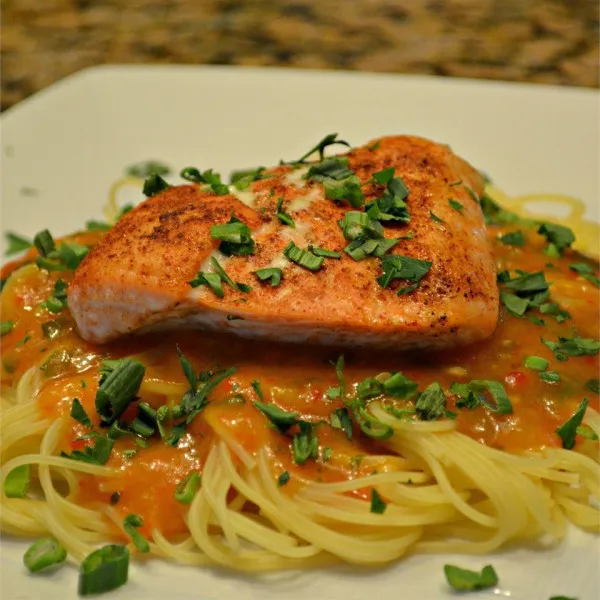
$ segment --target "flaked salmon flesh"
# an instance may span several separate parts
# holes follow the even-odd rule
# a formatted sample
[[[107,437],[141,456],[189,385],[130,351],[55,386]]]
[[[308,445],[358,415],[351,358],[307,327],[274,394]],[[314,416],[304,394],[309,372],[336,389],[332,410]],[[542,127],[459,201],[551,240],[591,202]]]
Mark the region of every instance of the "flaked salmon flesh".
[[[392,167],[409,190],[406,201],[410,222],[382,221],[385,238],[403,238],[387,253],[431,262],[430,269],[411,292],[398,296],[398,290],[410,283],[395,278],[385,289],[377,279],[382,273],[382,259],[371,256],[356,261],[344,251],[348,244],[339,223],[349,211],[364,210],[326,197],[322,182],[305,179],[310,165],[281,165],[265,172],[271,176],[254,182],[245,190],[217,196],[205,185],[173,186],[148,199],[126,214],[94,247],[76,271],[68,292],[68,304],[83,338],[100,344],[130,333],[177,327],[225,331],[244,337],[308,343],[404,349],[418,347],[442,348],[468,344],[491,336],[497,324],[499,304],[495,267],[481,209],[476,198],[484,191],[481,174],[444,145],[412,136],[385,137],[347,152],[348,167],[359,177],[367,203],[380,197],[384,187],[373,180],[373,174]],[[246,256],[224,256],[219,250],[220,240],[211,237],[211,226],[228,223],[232,215],[248,226],[255,244],[254,253]],[[320,269],[313,272],[287,259],[283,250],[292,242],[302,250],[311,246],[341,253],[341,259],[325,258]],[[214,272],[214,257],[232,280],[252,287],[246,292],[224,285],[221,299],[209,285],[190,286],[199,272]],[[281,269],[283,277],[279,286],[258,280],[255,271],[270,267]],[[295,227],[282,223],[276,215],[278,199],[283,198],[280,210],[292,217]]]

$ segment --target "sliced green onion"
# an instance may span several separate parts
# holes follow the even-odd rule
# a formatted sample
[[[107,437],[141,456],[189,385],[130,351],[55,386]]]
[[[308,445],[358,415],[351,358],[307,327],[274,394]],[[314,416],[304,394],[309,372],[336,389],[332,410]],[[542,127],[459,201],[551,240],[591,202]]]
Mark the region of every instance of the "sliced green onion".
[[[128,578],[129,552],[126,546],[118,545],[106,545],[87,556],[80,566],[78,592],[82,596],[104,593],[115,589],[125,584]]]
[[[290,242],[283,251],[284,255],[291,261],[311,271],[318,271],[322,266],[324,261],[324,257],[318,257],[306,250],[299,248],[294,242]]]
[[[177,501],[183,504],[190,504],[194,498],[201,485],[201,476],[196,472],[191,472],[182,480],[177,485],[174,496]]]
[[[265,268],[256,270],[254,273],[260,281],[269,281],[272,287],[278,286],[280,284],[283,277],[283,273],[282,269],[273,267],[271,268]]]
[[[37,233],[34,238],[33,243],[35,247],[39,253],[41,257],[46,257],[57,248],[56,247],[53,237],[47,229]]]
[[[31,478],[31,472],[30,465],[27,464],[16,467],[9,472],[4,481],[4,493],[7,498],[24,498],[29,490]]]
[[[253,254],[255,250],[255,243],[251,235],[251,231],[249,227],[238,219],[232,216],[227,224],[212,226],[210,232],[211,237],[220,240],[219,250],[226,256],[236,255],[241,256],[247,256]]]
[[[546,371],[550,363],[545,359],[535,356],[528,356],[525,361],[524,364],[527,368],[538,371]]]
[[[495,571],[491,565],[487,565],[482,569],[481,573],[465,569],[451,565],[445,565],[444,570],[446,578],[451,587],[458,591],[471,591],[491,588],[496,586],[498,582],[498,577]]]
[[[264,401],[264,397],[260,382],[257,380],[252,380],[251,385],[257,395],[260,399],[262,401]]]
[[[320,257],[336,259],[341,259],[341,253],[339,252],[329,250],[309,245],[308,250],[316,256]]]
[[[145,367],[141,362],[127,357],[116,362],[115,367],[100,384],[95,399],[96,410],[104,423],[110,424],[119,418],[134,399],[138,392],[145,374]]]
[[[135,514],[129,514],[124,519],[123,524],[123,528],[125,532],[131,539],[138,550],[143,553],[148,553],[150,550],[150,546],[148,541],[145,537],[141,535],[137,529],[143,526],[144,523],[143,518]]]
[[[549,371],[545,372],[540,372],[539,375],[540,379],[549,383],[559,383],[561,380],[560,374],[558,372],[554,371]]]
[[[37,572],[66,561],[67,553],[55,538],[49,537],[39,539],[32,544],[26,552],[23,558],[23,562],[30,572]]]
[[[211,289],[219,298],[223,298],[224,294],[222,286],[222,280],[219,274],[217,273],[204,272],[200,271],[193,280],[188,283],[193,288],[199,287],[201,285],[208,285]]]

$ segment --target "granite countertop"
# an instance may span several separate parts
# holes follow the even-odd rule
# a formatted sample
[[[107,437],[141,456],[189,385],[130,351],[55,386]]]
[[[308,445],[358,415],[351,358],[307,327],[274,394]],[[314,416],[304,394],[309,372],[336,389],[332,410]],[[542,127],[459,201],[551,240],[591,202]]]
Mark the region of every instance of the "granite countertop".
[[[275,65],[301,68],[340,69],[403,73],[418,73],[592,87],[599,87],[598,23],[600,10],[597,0],[55,0],[46,3],[37,0],[4,0],[2,18],[2,110],[63,77],[91,65],[114,63],[158,63]]]

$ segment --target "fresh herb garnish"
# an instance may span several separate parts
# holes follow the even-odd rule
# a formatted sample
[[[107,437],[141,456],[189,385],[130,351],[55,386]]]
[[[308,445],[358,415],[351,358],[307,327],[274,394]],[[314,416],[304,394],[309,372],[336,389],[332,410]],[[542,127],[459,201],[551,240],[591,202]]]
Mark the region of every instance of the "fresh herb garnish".
[[[292,162],[297,164],[300,163],[304,163],[308,157],[312,155],[315,151],[319,153],[319,159],[322,160],[324,159],[324,150],[328,147],[334,145],[343,145],[349,148],[351,147],[350,144],[343,140],[337,140],[337,133],[327,135],[321,140],[312,148],[297,160]]]
[[[288,471],[285,471],[278,477],[277,482],[278,486],[282,486],[288,483],[290,479],[290,475]]]
[[[4,494],[7,498],[25,498],[30,487],[31,477],[31,470],[30,465],[26,464],[14,468],[8,473],[5,479],[3,488]]]
[[[538,371],[546,371],[550,363],[545,359],[535,356],[528,356],[525,360],[524,364],[527,368]]]
[[[503,286],[506,291],[501,291],[500,298],[502,302],[509,312],[515,316],[521,317],[531,308],[539,308],[549,297],[549,285],[543,272],[528,273],[523,271],[519,271],[517,277],[511,278],[507,271],[498,274],[498,280]]]
[[[154,173],[160,176],[170,175],[172,169],[167,165],[161,162],[153,160],[147,160],[128,166],[125,172],[128,176],[140,178],[141,179],[145,179]]]
[[[453,199],[448,199],[448,202],[451,207],[455,210],[462,214],[464,210],[465,207],[459,202]]]
[[[523,233],[519,230],[515,231],[509,232],[499,237],[498,239],[502,244],[515,246],[519,247],[523,247],[526,241]]]
[[[383,514],[387,508],[387,504],[382,498],[374,487],[371,491],[371,499],[370,512],[377,514]]]
[[[545,254],[554,258],[557,258],[563,254],[565,250],[570,247],[575,240],[575,236],[570,228],[560,225],[548,223],[542,223],[537,232],[545,237],[548,243],[545,250]]]
[[[596,378],[595,378],[588,380],[585,385],[586,389],[593,392],[597,394],[600,394],[600,379]]]
[[[257,167],[259,168],[234,171],[231,175],[230,182],[236,189],[242,191],[247,189],[252,182],[274,177],[276,175],[265,173],[266,167]]]
[[[197,275],[189,284],[193,288],[203,285],[208,285],[218,297],[223,298],[222,281],[233,289],[242,293],[247,293],[252,289],[249,285],[239,282],[234,282],[227,274],[215,257],[211,257],[211,264],[215,271],[214,273],[200,271]]]
[[[145,374],[145,366],[135,359],[127,358],[111,362],[108,369],[105,364],[95,400],[96,410],[104,423],[109,425],[120,418],[127,407],[135,398]]]
[[[234,216],[232,216],[227,224],[211,226],[210,233],[212,238],[220,240],[219,250],[226,256],[236,255],[239,256],[246,256],[254,254],[255,248],[255,243],[252,238],[251,231],[248,226]]]
[[[558,361],[566,361],[571,356],[596,355],[600,349],[600,341],[589,338],[583,338],[576,336],[572,338],[559,337],[557,342],[550,341],[540,338],[543,344],[552,350]]]
[[[156,195],[171,187],[158,173],[152,173],[145,179],[142,191],[146,197],[151,197]]]
[[[449,584],[454,590],[461,591],[471,591],[491,588],[496,586],[498,582],[498,577],[493,567],[490,565],[485,566],[480,573],[475,571],[470,570],[447,564],[444,567],[444,573]]]
[[[288,259],[298,265],[311,271],[318,271],[322,266],[324,261],[324,257],[318,257],[311,252],[300,248],[292,241],[286,246],[283,252]]]
[[[344,215],[344,219],[339,221],[338,224],[341,228],[344,236],[350,242],[344,250],[348,254],[355,260],[362,260],[371,255],[381,258],[403,238],[389,239],[385,239],[383,228],[380,222],[369,217],[369,215],[363,212],[350,211]]]
[[[10,232],[6,232],[5,235],[8,244],[8,248],[6,249],[5,254],[7,256],[13,255],[24,251],[29,249],[33,246],[33,242],[17,234]]]
[[[84,596],[95,594],[99,594],[113,590],[125,584],[128,578],[129,552],[126,546],[110,544],[102,547],[88,555],[81,564],[79,574],[78,591],[79,595]]]
[[[304,464],[310,459],[318,459],[318,439],[316,434],[314,424],[303,421],[298,422],[299,432],[294,435],[292,441],[292,453],[295,464],[300,465]]]
[[[376,278],[381,287],[386,288],[394,279],[401,279],[412,283],[412,285],[401,287],[397,293],[401,295],[412,292],[419,286],[420,282],[431,269],[432,262],[404,256],[392,255],[385,255],[382,260],[382,266],[383,274]]]
[[[71,407],[70,416],[78,422],[87,427],[92,427],[91,421],[84,408],[78,398],[74,398]]]
[[[365,211],[371,219],[382,221],[395,221],[405,223],[409,222],[411,217],[407,205],[405,201],[409,194],[409,190],[401,177],[394,177],[395,168],[390,168],[374,173],[372,176],[376,183],[382,185],[386,185],[386,190],[381,197],[369,203],[365,207]]]
[[[544,372],[540,372],[539,374],[539,378],[544,381],[550,383],[559,383],[561,380],[560,374],[558,372],[554,371],[546,371]]]
[[[575,442],[577,430],[582,424],[584,416],[588,406],[589,401],[588,398],[583,398],[575,412],[567,421],[556,430],[556,432],[561,439],[563,448],[570,450],[575,446]]]
[[[259,401],[254,401],[254,406],[264,414],[269,420],[281,433],[285,433],[288,429],[299,422],[299,413],[295,412],[289,412],[281,409],[273,404],[269,404]]]
[[[60,313],[67,305],[67,292],[68,284],[63,280],[59,278],[55,283],[52,296],[42,303],[41,305],[49,311],[55,314]]]
[[[85,447],[84,451],[75,450],[74,449],[70,455],[62,451],[60,456],[92,464],[103,465],[108,461],[115,441],[107,436],[97,435],[93,437],[94,441],[94,445]]]
[[[50,567],[57,565],[65,561],[67,557],[67,552],[55,538],[51,537],[47,537],[36,540],[28,549],[23,557],[23,561],[25,565],[30,572],[38,572]]]
[[[334,429],[338,429],[343,431],[348,439],[352,439],[352,435],[353,431],[352,426],[352,421],[349,415],[348,409],[346,407],[342,407],[337,409],[330,414],[330,424]]]
[[[282,269],[274,267],[269,268],[265,268],[254,271],[254,273],[260,281],[269,281],[272,287],[278,286],[281,282],[283,277],[283,273]]]
[[[9,333],[13,330],[16,324],[14,321],[10,320],[6,321],[4,321],[0,323],[0,337],[3,337]]]
[[[277,202],[276,209],[276,215],[278,219],[282,224],[287,225],[295,229],[295,223],[293,219],[289,214],[284,211],[282,207],[283,203],[283,197],[280,197]]]
[[[199,473],[195,472],[191,472],[182,480],[177,484],[174,496],[177,501],[183,504],[190,504],[194,498],[201,485],[201,477]]]
[[[488,409],[499,414],[511,414],[513,409],[510,401],[501,383],[491,380],[473,380],[468,383],[453,383],[450,389],[450,392],[459,396],[460,400],[455,403],[458,408],[467,408],[472,410],[482,405]],[[486,393],[491,396],[491,400],[487,397]]]
[[[361,188],[360,180],[353,171],[348,168],[348,157],[330,157],[322,159],[322,161],[311,166],[308,172],[304,177],[308,180],[317,181],[323,184],[326,197],[338,201],[346,201],[354,208],[360,208],[364,203],[364,195]]]
[[[430,213],[430,219],[439,224],[445,224],[444,220],[443,220],[432,212],[431,210]]]
[[[419,396],[415,405],[416,412],[419,419],[427,421],[436,420],[444,416],[446,407],[446,397],[439,383],[435,382],[427,387]]]
[[[220,174],[216,173],[211,169],[209,169],[201,173],[196,167],[186,167],[180,173],[180,177],[191,182],[199,184],[206,184],[210,186],[212,192],[217,195],[225,195],[229,194],[229,188],[226,184],[222,183]]]
[[[143,527],[144,522],[141,516],[134,514],[128,514],[123,521],[123,528],[125,532],[131,539],[137,549],[143,553],[148,553],[150,550],[150,546],[147,539],[139,533],[138,528]]]
[[[597,287],[600,287],[600,279],[594,273],[594,268],[588,264],[581,262],[569,264],[570,269],[578,274]]]
[[[323,258],[340,259],[342,254],[339,252],[329,250],[322,248],[316,247],[309,245],[307,249],[316,256],[323,257]]]

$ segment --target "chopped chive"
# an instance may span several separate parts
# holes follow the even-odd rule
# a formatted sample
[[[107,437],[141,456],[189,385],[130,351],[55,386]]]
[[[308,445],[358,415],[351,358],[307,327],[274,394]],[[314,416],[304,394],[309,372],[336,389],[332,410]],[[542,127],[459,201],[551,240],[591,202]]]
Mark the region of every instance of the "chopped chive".
[[[538,371],[546,371],[550,363],[545,359],[535,356],[528,356],[525,360],[524,364],[527,368]]]
[[[453,199],[448,199],[448,202],[451,207],[460,213],[463,213],[464,209],[464,206],[459,202]]]
[[[108,592],[125,584],[128,578],[129,552],[126,546],[118,545],[106,545],[88,555],[81,564],[79,574],[78,593],[83,596]]]
[[[141,516],[134,514],[128,514],[123,521],[123,528],[125,532],[131,539],[137,549],[143,553],[148,553],[150,550],[150,546],[147,539],[139,533],[138,528],[143,527],[144,522]]]
[[[84,408],[78,398],[74,398],[71,407],[70,416],[77,421],[83,425],[87,427],[92,427],[91,421]]]
[[[222,240],[219,249],[225,256],[237,255],[238,256],[248,256],[253,254],[255,250],[255,243],[251,235],[251,231],[249,227],[238,219],[232,216],[227,224],[211,226],[210,235],[215,239]]]
[[[290,242],[283,251],[284,255],[291,261],[311,271],[318,271],[322,266],[324,261],[324,257],[319,257],[308,251],[300,248],[293,242]]]
[[[581,426],[589,401],[587,398],[583,398],[574,414],[562,425],[555,431],[561,439],[563,448],[570,450],[575,446],[575,439],[578,427]]]
[[[298,423],[299,413],[284,411],[273,404],[269,404],[259,401],[254,401],[254,406],[264,414],[267,416],[267,417],[280,432],[284,432],[297,423]]]
[[[37,572],[61,563],[65,561],[67,556],[67,552],[55,538],[49,537],[36,540],[28,549],[23,557],[23,561],[25,565],[30,572]]]
[[[195,472],[191,472],[183,479],[177,485],[174,497],[179,502],[183,504],[190,504],[194,498],[201,485],[201,477],[199,473]]]
[[[439,224],[445,224],[444,220],[437,216],[431,211],[430,212],[430,219]]]
[[[257,395],[260,399],[262,401],[264,401],[264,397],[260,382],[261,381],[255,380],[251,381],[251,385]]]
[[[341,259],[341,253],[339,252],[329,250],[309,245],[308,251],[313,253],[315,256],[334,259]]]
[[[283,277],[283,273],[282,269],[274,267],[270,268],[265,268],[254,271],[254,273],[260,281],[269,281],[272,287],[279,286]]]
[[[546,382],[551,383],[559,383],[561,380],[560,374],[558,372],[554,371],[549,371],[545,372],[540,372],[539,375],[540,379],[541,379]]]
[[[31,478],[31,472],[30,465],[27,464],[16,467],[9,472],[4,481],[4,493],[7,498],[23,498],[26,496],[30,486]]]
[[[295,229],[295,223],[293,219],[289,214],[284,211],[282,207],[283,203],[283,197],[280,197],[277,202],[276,209],[276,215],[278,219],[282,224],[287,225]]]

